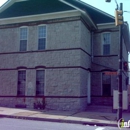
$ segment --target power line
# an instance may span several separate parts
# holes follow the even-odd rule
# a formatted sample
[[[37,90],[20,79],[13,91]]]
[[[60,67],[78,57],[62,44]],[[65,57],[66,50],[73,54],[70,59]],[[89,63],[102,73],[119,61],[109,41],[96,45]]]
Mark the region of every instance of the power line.
[[[117,0],[115,0],[115,2],[117,6],[117,11],[119,7]]]
[[[130,11],[122,11],[125,12],[130,13]]]

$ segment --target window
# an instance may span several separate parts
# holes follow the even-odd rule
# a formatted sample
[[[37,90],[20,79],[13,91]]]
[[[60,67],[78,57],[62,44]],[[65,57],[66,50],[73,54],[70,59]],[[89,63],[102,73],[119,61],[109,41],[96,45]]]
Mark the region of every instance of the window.
[[[103,33],[103,55],[109,55],[110,53],[110,41],[111,43],[110,39],[111,41],[110,37],[110,33]]]
[[[44,79],[45,71],[43,70],[37,70],[36,73],[36,95],[44,95]]]
[[[27,49],[27,27],[24,27],[20,28],[20,51],[26,51]]]
[[[103,92],[103,96],[111,96],[111,76],[109,75],[105,75],[103,72],[102,77],[102,84]]]
[[[44,50],[46,45],[46,26],[38,26],[38,50]]]
[[[18,84],[17,95],[25,95],[25,91],[26,81],[26,71],[24,70],[20,70],[22,71],[18,71]]]

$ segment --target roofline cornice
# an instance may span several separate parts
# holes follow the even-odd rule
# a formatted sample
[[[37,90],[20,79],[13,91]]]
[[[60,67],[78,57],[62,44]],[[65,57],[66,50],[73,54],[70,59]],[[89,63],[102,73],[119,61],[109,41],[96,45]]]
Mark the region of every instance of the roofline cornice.
[[[110,22],[112,23],[105,23],[97,24],[98,26],[109,25],[115,25],[115,22]]]
[[[0,19],[0,25],[4,25],[17,23],[30,22],[43,20],[47,20],[60,18],[73,17],[77,16],[81,16],[81,12],[80,12],[76,10],[72,10],[70,11],[66,11],[51,13],[41,14],[35,15],[31,15],[18,17],[4,18]]]
[[[103,29],[110,28],[114,28],[118,30],[119,30],[119,27],[117,26],[115,26],[115,22],[110,22],[112,23],[107,23],[97,24],[98,29]]]

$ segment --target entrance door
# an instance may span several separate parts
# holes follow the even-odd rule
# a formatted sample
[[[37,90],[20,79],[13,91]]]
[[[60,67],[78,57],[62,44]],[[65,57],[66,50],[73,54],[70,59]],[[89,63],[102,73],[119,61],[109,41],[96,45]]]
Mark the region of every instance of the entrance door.
[[[111,76],[109,75],[105,75],[103,72],[102,77],[102,95],[105,96],[111,96]]]

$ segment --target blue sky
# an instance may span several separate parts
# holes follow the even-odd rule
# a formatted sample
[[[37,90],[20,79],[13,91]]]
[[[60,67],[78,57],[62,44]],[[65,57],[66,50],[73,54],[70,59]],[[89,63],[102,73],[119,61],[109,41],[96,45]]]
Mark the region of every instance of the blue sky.
[[[110,3],[106,2],[104,1],[106,0],[82,0],[82,1],[91,5],[105,12],[114,16],[115,16],[115,11],[116,5],[115,0],[111,0],[111,2]],[[129,13],[124,12],[123,14],[124,18],[124,21],[127,21],[129,24],[130,27],[130,0],[117,0],[119,6],[121,2],[122,4],[123,2],[123,11],[129,11]]]
[[[82,1],[91,5],[99,9],[104,11],[105,12],[110,14],[114,16],[115,14],[114,13],[116,6],[115,0],[111,0],[111,3],[104,2],[106,1],[104,0],[82,0]],[[130,11],[130,4],[130,0],[117,0],[118,4],[122,2],[123,4],[123,10],[126,11]],[[130,12],[129,13],[125,13],[123,14],[124,18],[124,20],[128,22],[130,27]],[[0,6],[7,1],[8,0],[0,0]]]
[[[6,2],[8,0],[0,0],[0,6]]]

